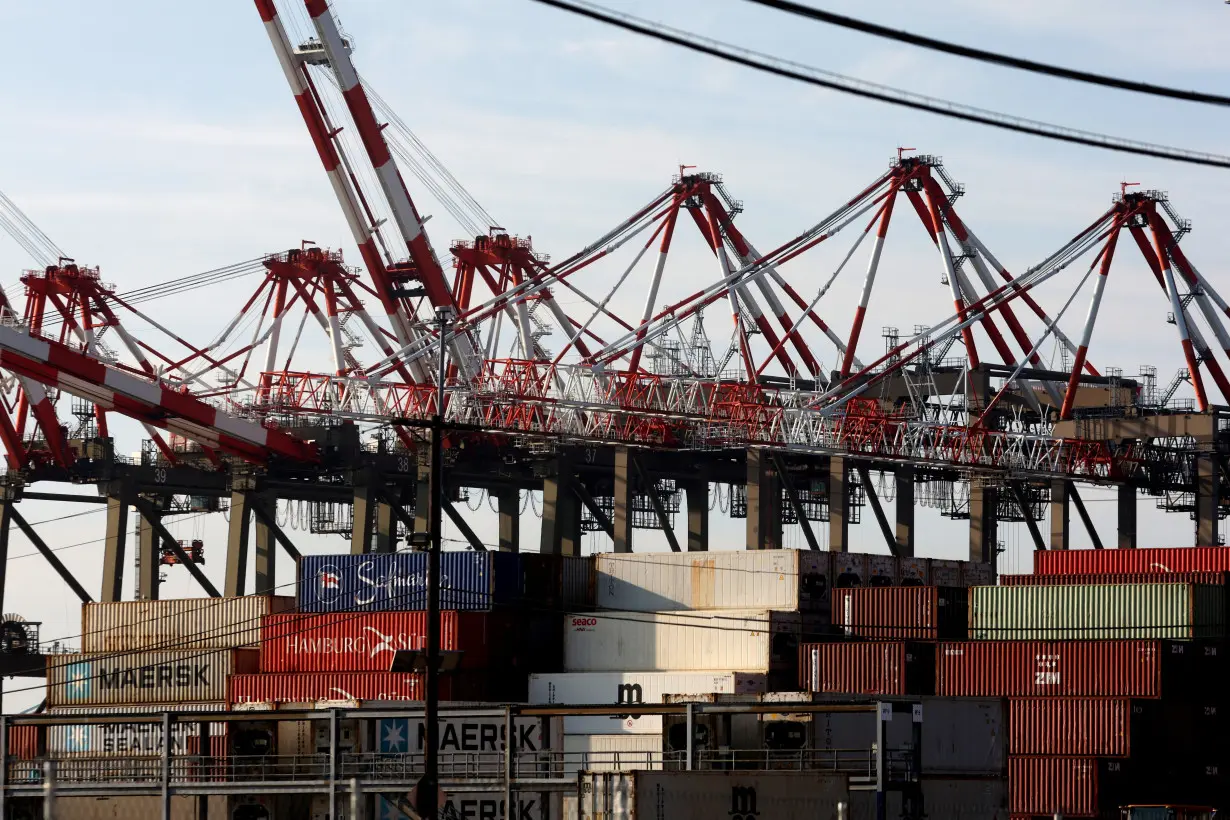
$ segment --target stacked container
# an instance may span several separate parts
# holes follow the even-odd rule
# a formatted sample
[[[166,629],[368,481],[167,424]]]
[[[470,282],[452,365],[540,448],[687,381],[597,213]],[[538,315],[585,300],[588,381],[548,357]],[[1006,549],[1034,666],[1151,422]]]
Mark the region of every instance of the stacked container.
[[[1013,817],[1116,817],[1118,806],[1163,803],[1225,807],[1226,664],[1220,639],[1226,635],[1226,573],[1230,568],[1230,550],[1223,548],[1190,549],[1052,551],[1035,553],[1035,574],[1001,578],[1002,586],[970,590],[970,642],[941,644],[937,665],[937,691],[951,695],[997,694],[1010,697],[1009,786]]]

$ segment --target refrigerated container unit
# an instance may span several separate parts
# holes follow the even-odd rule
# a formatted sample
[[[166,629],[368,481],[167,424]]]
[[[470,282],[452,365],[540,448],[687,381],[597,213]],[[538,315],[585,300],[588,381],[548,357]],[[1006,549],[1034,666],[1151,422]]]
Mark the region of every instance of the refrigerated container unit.
[[[700,692],[761,693],[767,691],[767,676],[763,673],[701,671],[697,672],[590,672],[531,675],[529,681],[529,703],[534,704],[615,705],[658,704],[670,693]],[[571,735],[590,734],[607,735],[631,733],[646,734],[660,734],[662,730],[662,717],[653,715],[634,715],[630,709],[629,714],[616,716],[572,716],[563,718],[564,732]]]
[[[1074,640],[1219,638],[1225,634],[1226,599],[1224,586],[1176,583],[1144,584],[971,587],[969,618],[970,638],[976,640]]]
[[[928,643],[897,641],[869,641],[816,644],[805,644],[800,653],[800,683],[805,691],[865,695],[934,695],[935,686],[936,646]]]
[[[81,653],[47,656],[47,703],[49,707],[76,705],[156,704],[166,705],[226,701],[227,677],[239,673],[255,672],[258,667],[258,652],[250,649],[216,649],[179,651],[137,651],[121,654],[97,654]]]
[[[607,553],[594,556],[597,606],[602,609],[645,612],[702,609],[767,609],[827,612],[829,608],[831,560],[827,553],[795,550],[766,550],[688,553]]]
[[[1230,572],[1230,547],[1176,547],[1097,550],[1088,549],[1070,550],[1044,550],[1034,552],[1034,570],[1036,574],[1052,575],[1056,574],[1121,573]]]
[[[900,572],[898,559],[891,555],[868,554],[867,559],[867,587],[890,587],[899,584]]]
[[[898,561],[898,570],[899,584],[903,586],[925,586],[930,584],[930,568],[928,559],[919,557],[900,557]]]
[[[897,587],[839,589],[835,591],[832,617],[834,628],[848,636],[875,639],[928,641],[945,640],[964,640],[967,636],[968,608],[966,587],[911,586]]]
[[[289,596],[253,596],[241,597],[174,599],[110,602],[90,602],[82,605],[82,653],[94,653],[165,649],[225,649],[259,645],[262,617],[294,609],[294,598]]]
[[[964,581],[964,567],[966,562],[942,559],[928,559],[930,566],[930,584],[937,586],[955,587],[966,585]]]
[[[302,556],[297,565],[297,604],[301,612],[369,612],[426,609],[426,552],[399,552],[390,554],[334,555]],[[442,610],[488,610],[493,608],[541,604],[525,599],[519,555],[513,553],[445,551],[441,557],[441,578],[440,605]]]
[[[579,772],[604,771],[661,770],[664,765],[664,747],[662,735],[658,734],[565,734],[563,738],[562,775],[566,777],[575,777]]]
[[[844,552],[831,553],[833,588],[842,588],[860,587],[868,584],[870,579],[869,563],[867,554]]]
[[[849,803],[850,793],[847,777],[841,774],[814,772],[638,771],[624,772],[584,772],[579,777],[579,820],[656,820],[661,817],[676,820],[712,820],[716,818],[770,817],[774,820],[837,820],[839,803]]]

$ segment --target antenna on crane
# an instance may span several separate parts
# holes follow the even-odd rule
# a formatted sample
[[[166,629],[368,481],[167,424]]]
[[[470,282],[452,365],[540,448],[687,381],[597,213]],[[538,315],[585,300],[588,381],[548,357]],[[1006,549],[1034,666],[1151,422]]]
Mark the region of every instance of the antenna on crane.
[[[903,158],[904,152],[918,150],[912,147],[908,147],[898,146],[897,149],[898,161],[900,162]]]
[[[1126,196],[1126,188],[1134,186],[1138,186],[1142,183],[1134,182],[1120,181],[1121,192],[1121,196]]]

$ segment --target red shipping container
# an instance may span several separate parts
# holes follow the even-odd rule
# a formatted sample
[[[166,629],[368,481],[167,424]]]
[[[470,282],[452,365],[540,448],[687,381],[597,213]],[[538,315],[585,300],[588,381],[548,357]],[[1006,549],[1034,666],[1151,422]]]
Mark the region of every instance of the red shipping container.
[[[1047,550],[1034,552],[1034,573],[1047,575],[1064,574],[1216,572],[1230,572],[1230,547],[1179,547],[1177,548],[1078,550]]]
[[[934,692],[935,645],[901,642],[859,642],[842,643],[804,644],[801,649],[801,676],[804,690],[816,692],[875,695],[930,695]]]
[[[1097,698],[1028,698],[1011,700],[1009,710],[1009,755],[1063,755],[1107,757],[1128,757],[1131,747],[1132,702],[1127,699]]]
[[[333,671],[337,672],[388,671],[396,650],[421,650],[425,645],[426,614],[422,611],[393,611],[366,613],[282,613],[263,617],[260,651],[260,671],[269,673]],[[441,649],[448,651],[462,651],[462,668],[484,668],[489,664],[490,648],[500,648],[506,638],[495,625],[501,618],[485,612],[466,612],[446,611],[441,613]]]
[[[39,757],[38,748],[38,727],[31,725],[9,726],[7,742],[7,752],[10,759],[23,760],[31,760]]]
[[[319,673],[283,673],[231,675],[228,687],[229,704],[250,703],[309,703],[323,700],[406,701],[423,700],[423,675],[410,673],[370,672],[345,673],[341,672]],[[482,692],[480,683],[465,676],[443,675],[440,681],[440,696],[442,700],[462,700],[481,699]]]
[[[963,587],[914,586],[840,589],[834,591],[831,617],[833,623],[849,635],[878,639],[917,640],[963,640],[967,637],[968,621],[968,591]]]
[[[1083,585],[1102,584],[1187,583],[1213,585],[1226,585],[1230,574],[1225,572],[1197,572],[1162,573],[1158,572],[1132,573],[1118,573],[1054,574],[1049,575],[1031,574],[1000,575],[1000,585],[1009,586]]]
[[[1009,812],[1029,816],[1052,816],[1057,813],[1065,817],[1096,817],[1098,812],[1098,761],[1090,758],[1026,757],[1009,759]]]
[[[1111,640],[1107,641],[990,641],[943,643],[938,648],[936,691],[941,696],[1003,697],[1060,696],[1161,697],[1164,678],[1173,683],[1175,689],[1216,679],[1221,670],[1215,647],[1197,643],[1154,640]]]

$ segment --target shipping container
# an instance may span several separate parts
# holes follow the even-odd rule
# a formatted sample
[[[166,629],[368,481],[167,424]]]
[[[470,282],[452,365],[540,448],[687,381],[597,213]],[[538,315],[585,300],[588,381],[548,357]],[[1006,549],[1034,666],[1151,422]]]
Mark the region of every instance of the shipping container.
[[[1067,575],[1017,574],[999,576],[999,583],[1003,586],[1046,586],[1069,585],[1126,584],[1182,583],[1226,586],[1230,573],[1224,572],[1196,572],[1166,573],[1155,572],[1137,573],[1092,573]]]
[[[1092,640],[1169,638],[1180,639],[1221,637],[1224,633],[1226,607],[1224,586],[1168,583],[1152,584],[975,587],[970,590],[969,618],[970,638],[976,640]]]
[[[920,813],[915,816],[939,820],[1009,820],[1007,780],[1003,778],[947,778],[923,777],[920,782],[923,802]],[[876,794],[872,791],[852,791],[848,820],[876,820]],[[889,791],[885,796],[886,810],[884,816],[892,820],[908,816],[904,811],[902,791]]]
[[[47,656],[47,706],[110,704],[174,704],[225,701],[228,675],[255,672],[259,666],[256,649],[134,652],[116,655],[68,654]]]
[[[133,820],[137,818],[150,818],[163,817],[161,798],[154,796],[79,797],[60,795],[55,802],[55,820]],[[199,797],[195,796],[171,796],[169,820],[206,820],[199,812]],[[216,795],[207,798],[208,818],[229,818],[227,811],[228,800],[226,796]],[[41,805],[35,814],[27,815],[31,818],[43,818]],[[13,814],[14,819],[23,815]]]
[[[771,609],[819,612],[828,611],[830,559],[829,553],[794,550],[746,551],[670,553],[600,554],[595,556],[597,605],[603,609],[646,612],[699,609]]]
[[[936,667],[936,690],[938,695],[1014,697],[1045,696],[1095,696],[1157,698],[1165,692],[1178,696],[1219,680],[1223,670],[1220,648],[1215,644],[1152,640],[1125,640],[1121,641],[993,641],[939,643]]]
[[[572,704],[581,705],[662,703],[666,694],[699,692],[760,693],[767,691],[767,676],[761,672],[696,672],[596,672],[531,675],[529,681],[529,703],[534,704]],[[662,717],[628,714],[617,716],[576,716],[564,718],[564,733],[571,734],[662,733]]]
[[[322,672],[310,673],[243,674],[231,676],[227,701],[232,704],[253,703],[297,703],[327,700],[388,701],[419,701],[423,698],[422,676],[418,674],[381,672]],[[486,681],[480,677],[463,673],[441,675],[439,696],[443,699],[481,700]]]
[[[840,588],[860,587],[868,584],[870,576],[868,560],[869,556],[865,554],[845,552],[831,553],[833,588]]]
[[[819,626],[811,628],[808,617],[795,612],[737,610],[657,613],[619,612],[576,613],[565,616],[564,665],[568,671],[623,671],[631,669],[646,671],[707,671],[715,668],[739,671],[775,673],[788,683],[797,674],[798,646],[805,632],[822,632]]]
[[[164,743],[161,723],[81,723],[46,727],[46,755],[57,758],[74,757],[106,758],[111,757],[159,757],[163,753]],[[168,709],[166,705],[126,705],[105,707],[58,707],[47,710],[48,716],[91,716],[113,714],[161,713]],[[172,731],[172,753],[176,755],[200,755],[200,721],[182,722],[175,721]],[[211,754],[224,755],[226,748],[226,723],[211,721],[208,725]],[[226,711],[225,702],[175,705],[176,711],[195,712]]]
[[[497,764],[501,761],[507,733],[504,710],[492,709],[461,712],[441,711],[438,753],[455,762],[464,757],[477,765],[485,760]],[[379,719],[376,726],[377,750],[382,754],[423,755],[425,750],[425,720],[420,716],[412,717]],[[536,754],[548,751],[554,746],[543,726],[546,719],[523,717],[515,717],[513,721],[514,749],[518,755]]]
[[[839,589],[835,591],[832,618],[834,627],[847,635],[878,639],[934,640],[962,640],[966,638],[968,616],[966,587],[906,586],[891,587]]]
[[[82,653],[121,652],[137,650],[234,648],[259,645],[261,619],[265,616],[294,609],[294,598],[285,596],[245,596],[226,598],[199,598],[133,601],[82,604]]]
[[[305,612],[351,612],[420,610],[426,607],[426,552],[399,552],[388,554],[336,555],[303,556],[298,563],[298,608]],[[446,551],[441,555],[441,609],[446,610],[487,610],[499,606],[514,606],[525,603],[519,554],[498,552]]]
[[[928,559],[919,557],[900,557],[898,561],[898,574],[900,585],[905,586],[925,586],[930,584],[930,575]]]
[[[930,563],[930,581],[931,585],[953,587],[966,585],[964,578],[964,567],[966,562],[938,559],[928,559]]]
[[[595,604],[595,562],[593,556],[570,556],[535,553],[520,553],[523,578],[523,595],[533,606],[556,610],[592,608]]]
[[[445,803],[440,808],[440,818],[462,818],[479,820],[551,820],[549,795],[535,792],[517,792],[514,797],[514,812],[510,815],[505,813],[505,798],[501,792],[457,792],[445,791]],[[407,816],[383,797],[376,797],[378,808],[377,820],[406,820]]]
[[[871,695],[934,695],[935,681],[936,650],[934,644],[898,641],[876,642],[804,644],[800,666],[803,687],[806,691]]]
[[[1058,812],[1065,818],[1119,818],[1118,808],[1125,805],[1159,803],[1188,804],[1189,794],[1183,785],[1169,780],[1163,773],[1133,764],[1126,760],[1089,758],[1047,757],[1014,757],[1009,760],[1009,806],[1014,815],[1051,817]]]
[[[565,734],[563,738],[563,776],[572,777],[583,771],[608,771],[659,770],[663,768],[664,752],[662,735],[658,734],[618,734],[614,735],[592,734]]]
[[[1125,757],[1153,761],[1159,766],[1172,762],[1195,761],[1215,755],[1224,745],[1227,725],[1220,703],[1223,695],[1215,690],[1204,695],[1156,700],[1133,700],[1121,698],[1032,698],[1014,699],[1011,704],[1011,753],[1015,755],[1053,755],[1103,757]]]
[[[1230,547],[1179,547],[1181,548],[1049,550],[1035,551],[1034,556],[1034,572],[1039,574],[1133,573],[1230,572]]]
[[[30,760],[39,756],[38,727],[31,725],[10,725],[8,729],[7,742],[7,754],[10,759],[23,760]]]
[[[900,571],[897,557],[890,555],[879,555],[871,554],[867,556],[868,587],[889,587],[899,585]]]
[[[989,563],[966,562],[963,566],[962,581],[963,585],[968,587],[977,586],[987,586],[996,584],[996,573],[994,567]]]
[[[838,820],[838,803],[849,803],[849,788],[845,775],[815,772],[663,771],[631,771],[627,772],[584,772],[579,777],[579,817],[583,820],[698,820],[764,818],[775,820]]]

